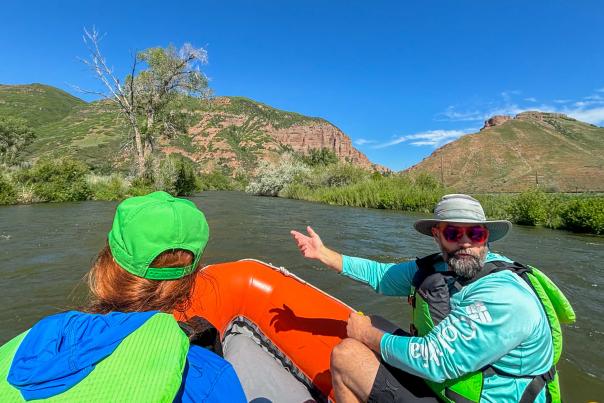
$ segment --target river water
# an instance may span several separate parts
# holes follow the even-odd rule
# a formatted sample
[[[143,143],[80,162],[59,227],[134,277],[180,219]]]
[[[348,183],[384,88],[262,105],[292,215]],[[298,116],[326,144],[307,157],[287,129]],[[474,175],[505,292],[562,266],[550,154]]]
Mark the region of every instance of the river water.
[[[290,229],[302,230],[309,224],[318,232],[326,245],[345,254],[383,261],[401,261],[436,252],[436,247],[431,238],[420,235],[413,230],[412,225],[415,220],[424,216],[402,212],[331,206],[287,199],[255,197],[236,192],[206,192],[192,199],[206,214],[211,230],[211,239],[204,255],[207,264],[253,257],[285,268],[363,312],[381,314],[408,329],[409,310],[405,299],[377,296],[369,288],[339,276],[319,264],[301,257],[289,233]],[[76,203],[44,204],[0,207],[0,258],[2,262],[0,281],[0,345],[30,327],[43,316],[73,308],[83,304],[86,293],[82,281],[95,255],[103,245],[113,217],[116,202],[81,202]],[[604,326],[601,320],[604,313],[604,238],[574,234],[561,231],[516,226],[507,238],[492,245],[492,249],[518,261],[539,267],[552,278],[567,295],[577,314],[577,324],[564,327],[565,348],[559,367],[561,375],[563,395],[568,402],[581,402],[604,399]]]

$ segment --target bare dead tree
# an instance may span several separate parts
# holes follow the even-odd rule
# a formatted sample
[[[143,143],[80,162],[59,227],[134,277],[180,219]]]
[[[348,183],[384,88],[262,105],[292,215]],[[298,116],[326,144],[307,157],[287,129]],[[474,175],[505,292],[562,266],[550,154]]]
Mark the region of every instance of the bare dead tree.
[[[91,69],[97,78],[103,85],[105,91],[85,91],[99,96],[115,104],[120,114],[124,116],[129,126],[136,164],[139,175],[144,173],[146,160],[153,154],[156,137],[163,135],[172,135],[180,129],[187,130],[178,123],[178,101],[188,97],[203,98],[210,96],[207,77],[201,72],[200,65],[207,63],[207,52],[202,48],[196,48],[187,43],[178,50],[172,46],[165,48],[150,48],[134,54],[129,73],[122,83],[108,64],[100,49],[102,37],[96,29],[84,29],[83,39],[90,57],[81,61]]]

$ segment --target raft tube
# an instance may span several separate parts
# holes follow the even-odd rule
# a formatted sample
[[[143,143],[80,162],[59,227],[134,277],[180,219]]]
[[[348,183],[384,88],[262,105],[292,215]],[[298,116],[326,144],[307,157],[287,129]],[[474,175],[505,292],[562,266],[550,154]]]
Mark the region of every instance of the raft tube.
[[[286,270],[257,260],[242,260],[235,262],[211,265],[202,269],[198,275],[190,308],[177,319],[182,320],[196,315],[206,318],[220,331],[225,350],[225,358],[232,362],[241,380],[249,400],[264,401],[296,401],[294,387],[285,385],[290,381],[281,381],[280,376],[267,375],[264,367],[277,363],[285,373],[306,389],[315,401],[333,400],[332,382],[329,364],[331,351],[346,335],[346,323],[352,308]],[[242,355],[256,354],[249,350],[260,350],[265,357],[253,356],[244,364],[238,362],[245,359]],[[244,345],[233,342],[236,337],[246,336]],[[250,344],[251,339],[256,348],[241,347]],[[272,391],[262,391],[264,381],[266,387]],[[279,391],[279,383],[284,383],[283,388]],[[291,395],[288,400],[284,394]]]

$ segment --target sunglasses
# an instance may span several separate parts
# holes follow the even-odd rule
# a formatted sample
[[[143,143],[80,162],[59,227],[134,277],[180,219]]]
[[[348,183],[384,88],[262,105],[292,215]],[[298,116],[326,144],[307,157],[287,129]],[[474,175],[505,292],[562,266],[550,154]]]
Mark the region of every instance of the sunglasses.
[[[480,226],[463,227],[448,225],[442,231],[443,236],[446,241],[451,242],[458,242],[462,238],[465,233],[473,243],[484,243],[487,239],[489,234],[487,228]]]

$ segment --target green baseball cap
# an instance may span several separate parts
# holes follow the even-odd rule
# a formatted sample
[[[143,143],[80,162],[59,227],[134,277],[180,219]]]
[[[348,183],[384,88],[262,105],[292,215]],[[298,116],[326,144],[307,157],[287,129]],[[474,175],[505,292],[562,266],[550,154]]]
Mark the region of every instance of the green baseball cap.
[[[190,200],[176,198],[165,192],[158,191],[144,196],[132,197],[121,202],[117,207],[111,231],[108,235],[108,242],[114,260],[124,269],[130,273],[140,277],[156,280],[165,280],[178,279],[192,273],[197,266],[209,238],[209,228],[204,215]],[[194,255],[194,260],[191,265],[184,267],[156,268],[149,266],[157,256],[166,250],[181,249],[189,251]]]

